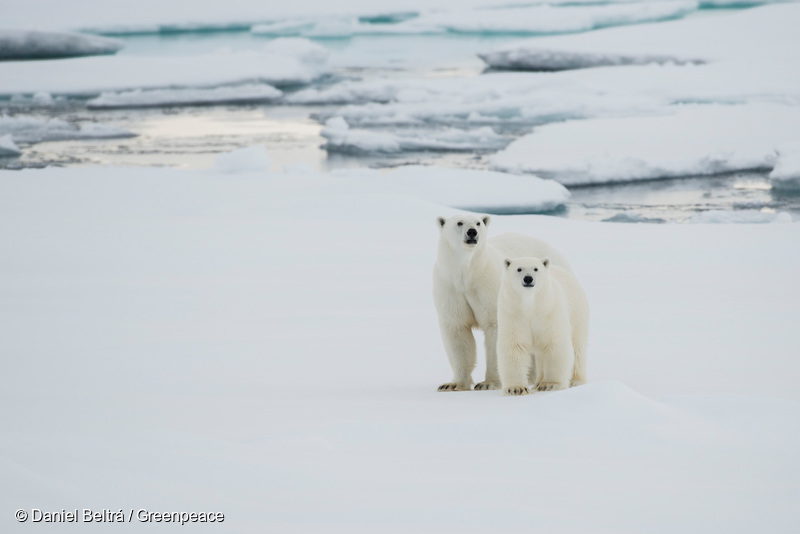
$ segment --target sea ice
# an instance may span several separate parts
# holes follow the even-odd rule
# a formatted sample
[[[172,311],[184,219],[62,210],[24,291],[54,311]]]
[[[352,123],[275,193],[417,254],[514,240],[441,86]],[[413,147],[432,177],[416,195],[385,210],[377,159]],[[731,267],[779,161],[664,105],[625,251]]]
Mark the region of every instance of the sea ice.
[[[57,141],[73,139],[95,139],[135,137],[132,132],[114,126],[94,123],[85,123],[81,125],[72,124],[57,118],[43,119],[26,116],[0,116],[0,135],[10,135],[18,143],[32,144],[49,141]]]
[[[800,138],[800,107],[765,104],[750,104],[735,106],[709,105],[675,106],[671,114],[648,117],[606,118],[551,124],[535,128],[533,133],[518,139],[491,159],[491,168],[508,172],[522,173],[529,172],[555,179],[567,185],[620,182],[683,176],[706,175],[749,169],[771,169],[775,163],[777,146],[790,140]]]
[[[715,102],[734,103],[767,102],[787,103],[800,102],[800,69],[792,68],[794,62],[763,58],[741,62],[729,61],[696,66],[656,65],[589,69],[551,73],[498,72],[471,77],[453,78],[388,79],[363,81],[347,81],[321,88],[310,88],[287,95],[285,101],[295,104],[345,104],[341,108],[321,113],[322,120],[340,115],[352,126],[409,125],[533,125],[569,119],[659,113],[672,104],[690,102]]]
[[[345,120],[339,116],[328,120],[319,134],[328,141],[323,147],[330,152],[369,153],[396,153],[406,151],[459,151],[494,150],[504,147],[510,142],[509,138],[499,135],[489,127],[485,127],[471,130],[463,130],[452,128],[441,130],[409,131],[381,132],[351,129]]]
[[[800,190],[800,142],[785,143],[777,148],[777,160],[774,168],[769,176],[772,186],[777,189],[792,190]]]
[[[110,54],[114,54],[125,46],[120,40],[85,34],[66,32],[54,32],[30,30],[18,30],[0,29],[0,61],[17,60],[61,58]]]
[[[222,104],[231,103],[253,103],[274,101],[282,96],[283,92],[268,84],[253,84],[248,84],[208,88],[162,89],[137,89],[129,91],[105,92],[99,96],[86,102],[88,108],[126,108],[186,105]]]
[[[800,39],[796,21],[800,18],[800,3],[759,7],[719,16],[694,18],[682,20],[605,29],[594,32],[566,36],[548,37],[511,44],[479,55],[490,66],[497,69],[554,70],[599,66],[648,63],[652,62],[695,63],[728,59],[739,60],[749,58],[765,59],[786,58],[796,61],[800,53]]]
[[[21,152],[14,142],[10,134],[0,134],[0,157],[10,157],[17,156],[21,154]]]
[[[591,5],[522,5],[477,9],[435,10],[422,12],[392,23],[373,23],[357,16],[329,17],[308,17],[280,20],[254,26],[251,31],[255,34],[271,36],[299,36],[319,38],[340,38],[358,35],[438,34],[451,33],[494,34],[549,34],[586,31],[597,28],[682,17],[698,8],[695,0],[664,0],[655,2],[632,2]]]
[[[0,172],[0,320],[0,392],[0,499],[9,509],[146,508],[151,511],[223,511],[222,529],[245,534],[271,532],[473,532],[533,524],[545,532],[686,533],[797,532],[799,523],[794,498],[800,490],[800,363],[796,348],[800,224],[732,225],[623,225],[526,215],[493,217],[489,233],[524,232],[547,240],[566,252],[593,306],[587,386],[511,399],[496,392],[437,393],[435,387],[450,374],[431,298],[431,272],[438,234],[434,217],[456,213],[451,207],[415,197],[418,182],[402,188],[391,172],[363,171],[374,188],[363,191],[359,170],[334,173],[223,173],[156,168],[75,167]],[[443,184],[441,192],[458,196],[474,185],[473,200],[495,190],[495,175],[473,171],[475,179]],[[124,531],[175,532],[175,524],[126,525]],[[8,519],[3,532],[29,534],[31,525]],[[525,193],[529,177],[516,176],[507,194]],[[418,180],[436,179],[443,169],[430,168]]]
[[[310,42],[302,46],[295,41],[283,45],[279,40],[257,51],[222,52],[188,56],[113,56],[27,62],[0,62],[0,95],[27,94],[44,91],[54,94],[85,95],[97,95],[101,93],[137,89],[175,89],[196,88],[211,89],[226,85],[238,85],[256,82],[278,86],[306,84],[326,74],[329,69],[321,58],[327,54],[323,47]]]

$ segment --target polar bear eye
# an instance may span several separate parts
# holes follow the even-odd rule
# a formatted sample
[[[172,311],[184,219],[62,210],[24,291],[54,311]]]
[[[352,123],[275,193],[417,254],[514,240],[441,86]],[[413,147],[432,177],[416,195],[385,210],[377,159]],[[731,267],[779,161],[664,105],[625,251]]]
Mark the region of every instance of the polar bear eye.
[[[479,221],[476,225],[476,226],[480,226],[481,224]]]
[[[517,272],[521,272],[522,270],[523,269],[519,268],[518,267]]]
[[[458,226],[462,226],[463,224],[463,222],[458,222],[457,224]]]
[[[534,270],[533,268],[534,272],[538,272],[538,268],[534,268]]]

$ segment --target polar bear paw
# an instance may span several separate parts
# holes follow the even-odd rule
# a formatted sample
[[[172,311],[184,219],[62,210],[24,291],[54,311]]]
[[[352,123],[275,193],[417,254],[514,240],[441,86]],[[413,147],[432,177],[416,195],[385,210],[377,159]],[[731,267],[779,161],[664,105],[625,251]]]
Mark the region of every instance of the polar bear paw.
[[[466,384],[450,383],[446,383],[439,386],[438,391],[468,391],[472,389],[470,384]]]
[[[526,395],[530,393],[528,386],[513,386],[511,387],[505,388],[505,395],[511,395],[515,396]]]
[[[474,386],[474,390],[478,391],[483,390],[495,390],[500,388],[499,384],[492,382],[485,381],[478,383]]]
[[[567,385],[557,382],[538,382],[535,386],[537,391],[545,391],[562,390],[567,388]]]

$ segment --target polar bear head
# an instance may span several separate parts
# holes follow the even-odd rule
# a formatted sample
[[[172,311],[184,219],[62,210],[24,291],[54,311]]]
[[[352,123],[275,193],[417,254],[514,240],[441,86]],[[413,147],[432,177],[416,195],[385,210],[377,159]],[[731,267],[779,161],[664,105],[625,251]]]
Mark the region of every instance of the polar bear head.
[[[465,247],[473,250],[476,246],[484,244],[487,238],[487,230],[491,219],[489,215],[478,216],[465,214],[449,217],[451,218],[438,217],[437,221],[440,231],[440,241],[445,241],[454,249]]]
[[[526,291],[536,287],[546,280],[547,275],[549,274],[550,260],[546,257],[542,259],[530,257],[525,257],[512,260],[508,258],[504,260],[506,275],[504,282],[509,283],[519,291]]]

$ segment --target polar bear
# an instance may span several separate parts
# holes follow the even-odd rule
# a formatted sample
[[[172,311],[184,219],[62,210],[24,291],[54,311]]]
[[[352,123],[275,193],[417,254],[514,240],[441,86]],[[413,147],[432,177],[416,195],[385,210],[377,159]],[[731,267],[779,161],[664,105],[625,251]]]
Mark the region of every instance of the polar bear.
[[[485,380],[475,385],[476,390],[496,389],[500,387],[496,355],[497,327],[497,300],[505,257],[529,256],[548,257],[556,264],[570,272],[570,267],[565,257],[549,244],[524,234],[506,233],[488,240],[487,232],[491,219],[488,215],[479,216],[464,214],[448,218],[438,217],[436,222],[440,232],[438,251],[433,274],[433,295],[445,350],[453,371],[453,380],[438,387],[440,391],[470,390],[473,384],[472,373],[476,364],[476,344],[472,329],[477,328],[484,332],[487,363]]]
[[[498,300],[498,367],[504,393],[511,395],[529,394],[528,383],[535,383],[535,390],[544,391],[561,389],[586,383],[586,354],[588,342],[589,312],[588,300],[579,282],[572,273],[554,264],[547,258],[524,257],[512,260],[506,259]]]

